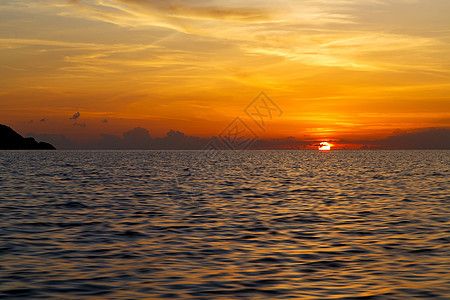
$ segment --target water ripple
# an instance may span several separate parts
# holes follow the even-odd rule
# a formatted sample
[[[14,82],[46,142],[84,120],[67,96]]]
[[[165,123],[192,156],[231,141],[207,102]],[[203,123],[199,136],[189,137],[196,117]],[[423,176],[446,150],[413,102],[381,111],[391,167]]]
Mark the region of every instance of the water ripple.
[[[286,299],[447,299],[450,289],[450,266],[449,151],[333,151],[326,153],[311,151],[221,151],[215,157],[199,151],[1,151],[0,178],[0,299]]]

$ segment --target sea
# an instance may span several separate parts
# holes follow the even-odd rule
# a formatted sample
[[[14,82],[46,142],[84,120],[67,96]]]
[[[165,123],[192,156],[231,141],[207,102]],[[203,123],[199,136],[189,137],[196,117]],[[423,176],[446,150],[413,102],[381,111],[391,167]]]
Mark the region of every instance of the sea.
[[[334,150],[330,151],[294,150],[257,150],[219,151],[0,151],[0,299],[450,299],[450,151],[430,151]]]

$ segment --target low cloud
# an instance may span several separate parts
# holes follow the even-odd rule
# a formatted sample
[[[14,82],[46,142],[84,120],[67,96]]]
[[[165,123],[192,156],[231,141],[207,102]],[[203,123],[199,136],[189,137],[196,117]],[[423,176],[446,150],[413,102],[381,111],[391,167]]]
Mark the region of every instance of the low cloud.
[[[417,149],[421,150],[436,149],[450,149],[450,128],[443,127],[445,128],[434,128],[422,129],[412,132],[403,131],[397,130],[390,136],[384,139],[377,141],[376,143],[380,148],[389,149]]]
[[[407,131],[407,130],[396,129],[391,135],[383,139],[373,140],[354,140],[352,141],[340,140],[338,144],[343,144],[364,145],[359,148],[361,149],[377,149],[384,150],[382,149],[393,150],[450,150],[450,127],[437,127],[435,128],[421,128]]]
[[[80,149],[103,150],[202,150],[212,139],[186,135],[182,132],[174,130],[169,130],[163,138],[152,138],[148,130],[139,126],[133,129],[125,132],[120,136],[105,134],[100,134],[101,138],[87,143],[77,143],[69,140],[64,135],[42,134],[29,133],[27,136],[32,137],[39,141],[45,141],[50,143],[58,149]],[[377,140],[357,140],[349,141],[341,140],[335,142],[339,144],[354,145],[362,145],[360,149],[407,149],[428,150],[435,149],[450,150],[450,127],[443,127],[439,128],[429,128],[417,129],[411,132],[398,130],[386,138]],[[251,149],[310,149],[321,141],[314,140],[298,140],[294,137],[286,137],[288,138],[270,139],[258,139],[251,145]],[[216,149],[226,149],[226,147],[219,147]]]
[[[74,113],[76,114],[72,114],[74,115],[70,118],[69,119],[77,120],[80,116],[81,114],[78,112]]]
[[[148,130],[145,129],[141,127],[138,127],[123,133],[124,138],[122,139],[123,145],[124,147],[128,147],[128,145],[135,149],[144,149],[151,148],[152,144],[152,138]]]
[[[201,138],[193,136],[188,136],[179,131],[171,130],[167,132],[165,137],[161,138],[152,138],[148,130],[141,127],[136,127],[134,129],[124,132],[122,137],[106,134],[101,134],[101,139],[93,141],[84,146],[88,149],[134,149],[138,150],[163,149],[194,150],[192,149],[203,149],[209,140],[210,139]]]
[[[123,133],[123,137],[106,134],[101,134],[102,138],[84,145],[86,149],[98,150],[103,149],[130,150],[134,149],[139,150],[202,150],[213,140],[210,138],[204,138],[188,135],[177,130],[169,130],[164,137],[158,138],[152,138],[148,130],[140,127],[135,128]],[[300,141],[291,136],[286,138],[263,140],[265,139],[258,139],[251,145],[250,149],[302,149],[312,145],[312,141]],[[215,145],[217,149],[230,149],[215,137]]]
[[[65,136],[61,134],[41,134],[29,133],[25,135],[27,136],[25,137],[31,137],[35,139],[36,141],[41,142],[46,142],[51,144],[56,148],[60,150],[75,149],[79,148],[79,146],[75,142],[71,141]]]

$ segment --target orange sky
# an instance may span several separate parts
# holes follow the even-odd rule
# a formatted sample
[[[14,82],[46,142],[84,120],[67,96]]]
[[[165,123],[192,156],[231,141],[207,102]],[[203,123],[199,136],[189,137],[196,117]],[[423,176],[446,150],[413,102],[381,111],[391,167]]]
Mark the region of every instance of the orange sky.
[[[0,123],[9,125],[22,134],[33,133],[63,134],[74,140],[96,139],[100,133],[118,134],[138,126],[147,128],[153,136],[162,136],[171,128],[190,135],[205,136],[217,135],[234,117],[245,117],[244,109],[262,90],[283,110],[282,116],[271,121],[265,131],[258,132],[259,136],[268,138],[293,136],[297,138],[338,139],[378,138],[386,136],[397,128],[403,129],[450,126],[450,0],[288,0],[280,1],[258,0],[251,1],[155,0],[68,0],[11,1],[0,2]],[[80,111],[79,119],[68,119]]]

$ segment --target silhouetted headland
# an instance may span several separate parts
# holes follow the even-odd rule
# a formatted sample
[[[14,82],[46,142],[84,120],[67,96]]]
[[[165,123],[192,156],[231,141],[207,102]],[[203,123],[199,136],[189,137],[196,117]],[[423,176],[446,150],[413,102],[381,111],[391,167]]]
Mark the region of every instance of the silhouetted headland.
[[[25,138],[16,132],[11,128],[5,125],[0,124],[0,150],[55,150],[56,148],[52,145],[48,143],[44,142],[38,142],[33,138]]]

